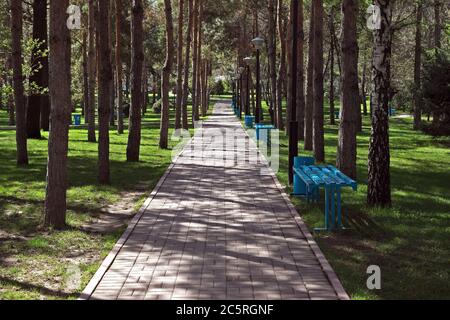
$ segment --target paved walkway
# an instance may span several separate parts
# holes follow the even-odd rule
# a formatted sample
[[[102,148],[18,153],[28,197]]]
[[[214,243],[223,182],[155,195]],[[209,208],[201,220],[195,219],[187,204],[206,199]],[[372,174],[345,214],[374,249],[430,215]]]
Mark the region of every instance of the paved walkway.
[[[278,299],[349,299],[339,281],[296,212],[264,158],[258,155],[255,143],[248,136],[234,116],[228,104],[217,104],[212,115],[171,166],[126,232],[107,258],[82,295],[81,299]],[[221,138],[227,130],[227,138]]]

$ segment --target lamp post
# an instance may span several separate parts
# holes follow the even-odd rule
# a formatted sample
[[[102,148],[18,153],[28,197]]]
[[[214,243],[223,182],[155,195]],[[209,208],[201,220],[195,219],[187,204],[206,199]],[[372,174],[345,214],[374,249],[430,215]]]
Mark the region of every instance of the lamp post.
[[[297,53],[298,49],[297,45],[298,41],[297,36],[298,12],[299,5],[298,0],[292,0],[291,5],[292,28],[291,32],[292,36],[291,51],[291,63],[290,67],[291,71],[291,100],[289,104],[290,108],[289,131],[289,162],[288,167],[289,182],[292,186],[293,182],[293,171],[294,159],[298,154],[298,135],[297,108],[296,104],[297,96]]]
[[[250,115],[250,78],[251,68],[250,68],[252,61],[253,63],[253,58],[251,57],[247,57],[243,59],[246,65],[246,85],[245,110],[244,108],[245,115]]]
[[[242,112],[243,98],[242,94],[243,90],[243,79],[244,67],[240,67],[238,68],[239,80],[239,103],[238,107],[239,111],[239,118],[242,118]]]
[[[258,124],[260,123],[261,115],[261,97],[260,76],[260,51],[263,47],[264,43],[264,39],[260,37],[258,37],[254,39],[253,38],[252,42],[256,50],[256,98],[255,119],[255,123]]]

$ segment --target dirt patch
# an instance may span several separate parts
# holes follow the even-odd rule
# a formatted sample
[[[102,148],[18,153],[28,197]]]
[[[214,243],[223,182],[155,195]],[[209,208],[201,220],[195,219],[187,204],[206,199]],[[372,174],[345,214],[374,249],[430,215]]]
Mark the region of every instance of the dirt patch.
[[[99,216],[95,218],[88,224],[83,225],[81,228],[88,232],[104,234],[113,232],[114,231],[122,229],[127,226],[130,221],[136,213],[135,205],[139,200],[148,190],[148,186],[144,184],[138,184],[133,191],[122,192],[120,195],[120,199],[116,204],[108,205],[101,209]]]

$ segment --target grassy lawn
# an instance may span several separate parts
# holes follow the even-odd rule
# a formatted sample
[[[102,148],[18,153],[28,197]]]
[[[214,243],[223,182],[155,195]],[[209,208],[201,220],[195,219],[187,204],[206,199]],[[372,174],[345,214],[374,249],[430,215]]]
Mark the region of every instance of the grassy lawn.
[[[76,299],[124,230],[118,230],[104,234],[97,234],[84,231],[81,226],[89,223],[98,216],[101,208],[119,201],[121,192],[134,190],[138,184],[148,186],[149,193],[166,170],[171,160],[171,150],[162,150],[158,149],[160,115],[154,114],[150,109],[143,121],[141,152],[141,161],[137,163],[126,163],[127,132],[123,135],[119,135],[112,129],[110,133],[111,141],[110,151],[112,185],[100,187],[97,183],[97,144],[86,142],[88,132],[83,129],[71,129],[69,147],[69,174],[70,186],[68,192],[68,229],[61,231],[50,231],[42,228],[43,214],[43,202],[45,194],[45,183],[48,134],[44,133],[43,140],[29,140],[29,151],[30,165],[26,168],[17,168],[15,157],[15,131],[0,131],[0,218],[0,299]],[[0,110],[0,125],[7,123],[7,112]],[[74,281],[73,273],[81,273],[81,282]],[[145,195],[135,205],[136,211],[142,205]],[[169,147],[175,146],[173,141]],[[171,115],[173,122],[173,111]]]
[[[358,192],[345,191],[343,195],[343,209],[345,221],[349,229],[344,232],[315,234],[316,240],[337,273],[347,291],[353,299],[450,299],[450,195],[450,138],[434,138],[412,130],[412,118],[393,118],[390,123],[391,159],[391,173],[393,204],[392,208],[384,209],[371,208],[365,205],[367,189],[367,164],[370,133],[370,117],[364,117],[364,130],[358,137]],[[308,204],[300,199],[293,199],[294,204],[310,228],[323,227],[323,202],[318,205]],[[327,125],[325,133],[326,153],[326,163],[335,165],[337,148],[338,126]],[[280,136],[280,171],[277,175],[284,186],[288,184],[287,170],[288,164],[288,141],[284,134]],[[379,265],[382,273],[382,289],[378,291],[369,291],[366,286],[367,275],[366,270],[369,265]],[[304,151],[301,142],[300,151],[302,155],[312,155]],[[265,120],[270,122],[268,114]],[[288,187],[287,192],[293,191]]]

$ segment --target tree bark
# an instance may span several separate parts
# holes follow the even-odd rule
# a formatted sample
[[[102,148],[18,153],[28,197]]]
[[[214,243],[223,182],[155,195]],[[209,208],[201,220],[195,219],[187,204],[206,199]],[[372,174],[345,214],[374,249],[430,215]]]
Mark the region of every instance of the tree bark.
[[[95,123],[96,117],[96,101],[95,97],[97,72],[96,66],[97,62],[96,55],[96,42],[95,35],[96,37],[95,15],[97,5],[96,0],[89,0],[88,4],[89,8],[88,19],[88,71],[89,75],[88,78],[89,84],[88,88],[89,102],[86,110],[88,121],[88,142],[96,142],[96,127]]]
[[[304,146],[305,150],[309,151],[313,151],[313,74],[314,54],[313,50],[314,44],[314,28],[315,20],[314,3],[312,0],[311,5],[311,12],[309,33],[308,58],[307,81],[307,91],[305,108],[304,131]]]
[[[184,5],[184,0],[179,0],[178,30],[178,35],[177,58],[177,78],[176,101],[176,110],[175,125],[175,129],[179,129],[182,128],[182,106],[183,92],[182,94],[183,88],[183,39]]]
[[[188,27],[186,31],[186,41],[185,50],[184,69],[183,89],[182,110],[182,126],[186,131],[189,127],[188,122],[188,115],[187,108],[189,97],[189,66],[192,37],[193,21],[193,0],[188,0]]]
[[[304,140],[304,128],[305,106],[304,78],[304,10],[303,1],[299,1],[298,20],[298,32],[297,36],[298,40],[297,77],[297,110],[298,132],[298,136],[299,140]]]
[[[12,55],[11,59],[13,72],[13,81],[14,97],[16,113],[16,131],[17,163],[19,166],[24,165],[28,165],[27,138],[25,101],[23,81],[24,80],[22,68],[23,63],[22,54],[22,47],[23,17],[22,0],[11,0],[10,4],[11,6],[11,33],[12,41],[11,43]]]
[[[442,47],[441,42],[442,27],[441,26],[441,9],[442,3],[441,5],[441,0],[434,0],[434,10],[435,26],[434,35],[435,47],[436,49],[440,49]]]
[[[98,180],[100,184],[110,184],[110,179],[109,143],[110,142],[109,133],[109,127],[111,108],[111,83],[113,76],[111,64],[111,50],[109,34],[109,19],[110,15],[109,4],[109,0],[98,0],[98,16],[97,25],[99,38],[98,41],[99,46],[98,50],[99,86],[98,98],[99,128],[99,136],[98,151],[99,155],[98,166]]]
[[[46,89],[48,86],[48,58],[42,56],[42,53],[46,51],[48,46],[47,43],[47,0],[34,0],[33,5],[33,39],[39,43],[33,50],[31,58],[33,67],[37,69],[30,77],[29,82],[37,85],[40,89],[42,88]],[[27,138],[40,139],[41,135],[40,129],[41,129],[40,121],[41,115],[41,109],[49,107],[49,102],[48,95],[34,92],[28,97],[27,118]]]
[[[343,34],[341,46],[342,54],[342,89],[341,118],[339,130],[338,148],[337,155],[337,166],[343,173],[356,180],[357,172],[356,168],[357,152],[357,112],[360,112],[358,81],[357,34],[358,0],[343,0],[342,4],[343,24]]]
[[[138,162],[140,157],[141,131],[142,99],[142,79],[144,55],[143,42],[143,5],[142,0],[133,0],[132,5],[131,34],[131,99],[129,125],[129,132],[127,150],[127,161],[132,162]]]
[[[14,96],[12,93],[8,95],[7,103],[8,105],[9,120],[8,122],[9,126],[15,126],[15,111],[14,100]],[[12,70],[12,55],[8,54],[6,62],[6,69],[7,71],[12,73],[11,68]],[[5,75],[5,84],[7,84],[11,86],[9,87],[13,87],[13,81],[12,77],[7,77],[9,76]],[[10,26],[10,22],[8,20],[8,26]]]
[[[117,85],[116,92],[117,97],[116,101],[117,119],[117,126],[118,134],[123,134],[124,132],[123,102],[123,96],[122,85],[123,87],[122,78],[123,78],[122,71],[122,61],[121,57],[122,53],[121,44],[121,38],[122,32],[121,28],[122,20],[122,0],[116,0],[115,4],[116,34],[116,50],[115,54],[116,62],[116,81]]]
[[[88,112],[87,110],[89,106],[89,76],[88,65],[87,42],[88,32],[87,30],[83,30],[82,41],[82,62],[83,84],[83,114],[85,122],[85,124],[88,124]]]
[[[166,29],[166,58],[163,69],[162,76],[162,101],[161,124],[160,140],[159,147],[162,149],[168,149],[169,118],[169,111],[170,106],[169,95],[170,77],[172,69],[173,59],[174,44],[173,43],[173,24],[172,11],[171,0],[164,0],[165,9]]]
[[[194,123],[198,118],[197,94],[197,87],[198,55],[198,37],[199,5],[200,0],[194,0],[193,24],[193,44],[192,61],[193,65],[192,80],[192,122]]]
[[[369,205],[376,206],[391,206],[390,167],[389,126],[388,110],[389,106],[390,78],[390,67],[392,38],[391,21],[391,0],[375,0],[375,4],[379,6],[381,13],[381,28],[374,31],[374,52],[372,65],[374,93],[373,92],[372,129],[369,148],[368,167],[368,195],[367,200]]]
[[[280,131],[284,130],[283,111],[284,84],[286,74],[286,41],[285,37],[287,26],[286,22],[286,18],[283,14],[283,0],[278,0],[278,30],[280,45],[280,61],[278,73],[277,86],[277,96],[276,94],[277,102],[277,108],[276,106],[277,114],[277,127]]]
[[[286,41],[286,100],[287,104],[286,113],[286,124],[285,129],[288,136],[290,135],[290,127],[291,115],[290,106],[292,99],[291,100],[292,94],[292,88],[291,83],[292,73],[291,69],[292,63],[292,55],[291,44],[293,40],[292,29],[292,22],[293,16],[292,18],[291,10],[289,10],[289,17],[285,43]],[[292,5],[290,0],[290,2],[289,7],[293,6]]]
[[[367,96],[367,90],[366,86],[367,76],[367,62],[365,57],[364,56],[363,67],[362,75],[361,88],[361,95],[363,106],[363,112],[366,117],[368,113]]]
[[[422,108],[422,102],[420,93],[421,85],[421,77],[422,55],[422,29],[423,9],[423,5],[421,1],[419,1],[416,6],[416,22],[415,45],[415,50],[414,73],[414,130],[418,130],[421,126]]]
[[[276,25],[277,21],[275,7],[276,9],[276,0],[268,0],[268,39],[267,43],[268,49],[268,58],[269,62],[268,66],[269,68],[270,90],[271,91],[270,98],[270,111],[271,119],[275,120],[275,116],[277,101],[277,83],[276,60]],[[275,121],[272,122],[275,123]]]
[[[324,114],[323,110],[324,102],[324,88],[323,69],[324,65],[323,52],[323,15],[324,11],[323,6],[323,0],[314,0],[314,34],[313,53],[314,57],[313,64],[313,150],[316,161],[320,162],[324,162],[325,158],[324,143]]]
[[[330,125],[335,125],[335,106],[334,102],[335,98],[335,92],[334,88],[335,82],[334,64],[335,60],[334,53],[334,47],[335,49],[333,33],[334,35],[334,6],[332,6],[330,10],[329,20],[330,40],[330,49],[329,53],[330,57],[329,56],[330,64],[330,84],[329,97],[330,119]]]
[[[57,228],[63,228],[65,225],[66,207],[66,191],[68,186],[67,169],[68,142],[71,108],[70,79],[68,75],[70,68],[70,35],[66,23],[67,16],[66,11],[69,4],[68,0],[50,1],[50,59],[49,88],[51,100],[51,106],[50,129],[48,147],[47,179],[45,203],[45,217],[44,221],[45,225]]]
[[[203,37],[203,18],[204,4],[202,0],[198,0],[199,1],[199,5],[198,28],[198,33],[197,38],[198,36],[197,59],[197,68],[196,89],[197,87],[196,94],[196,112],[195,110],[196,118],[198,122],[200,114],[202,89],[201,82],[202,57]]]

